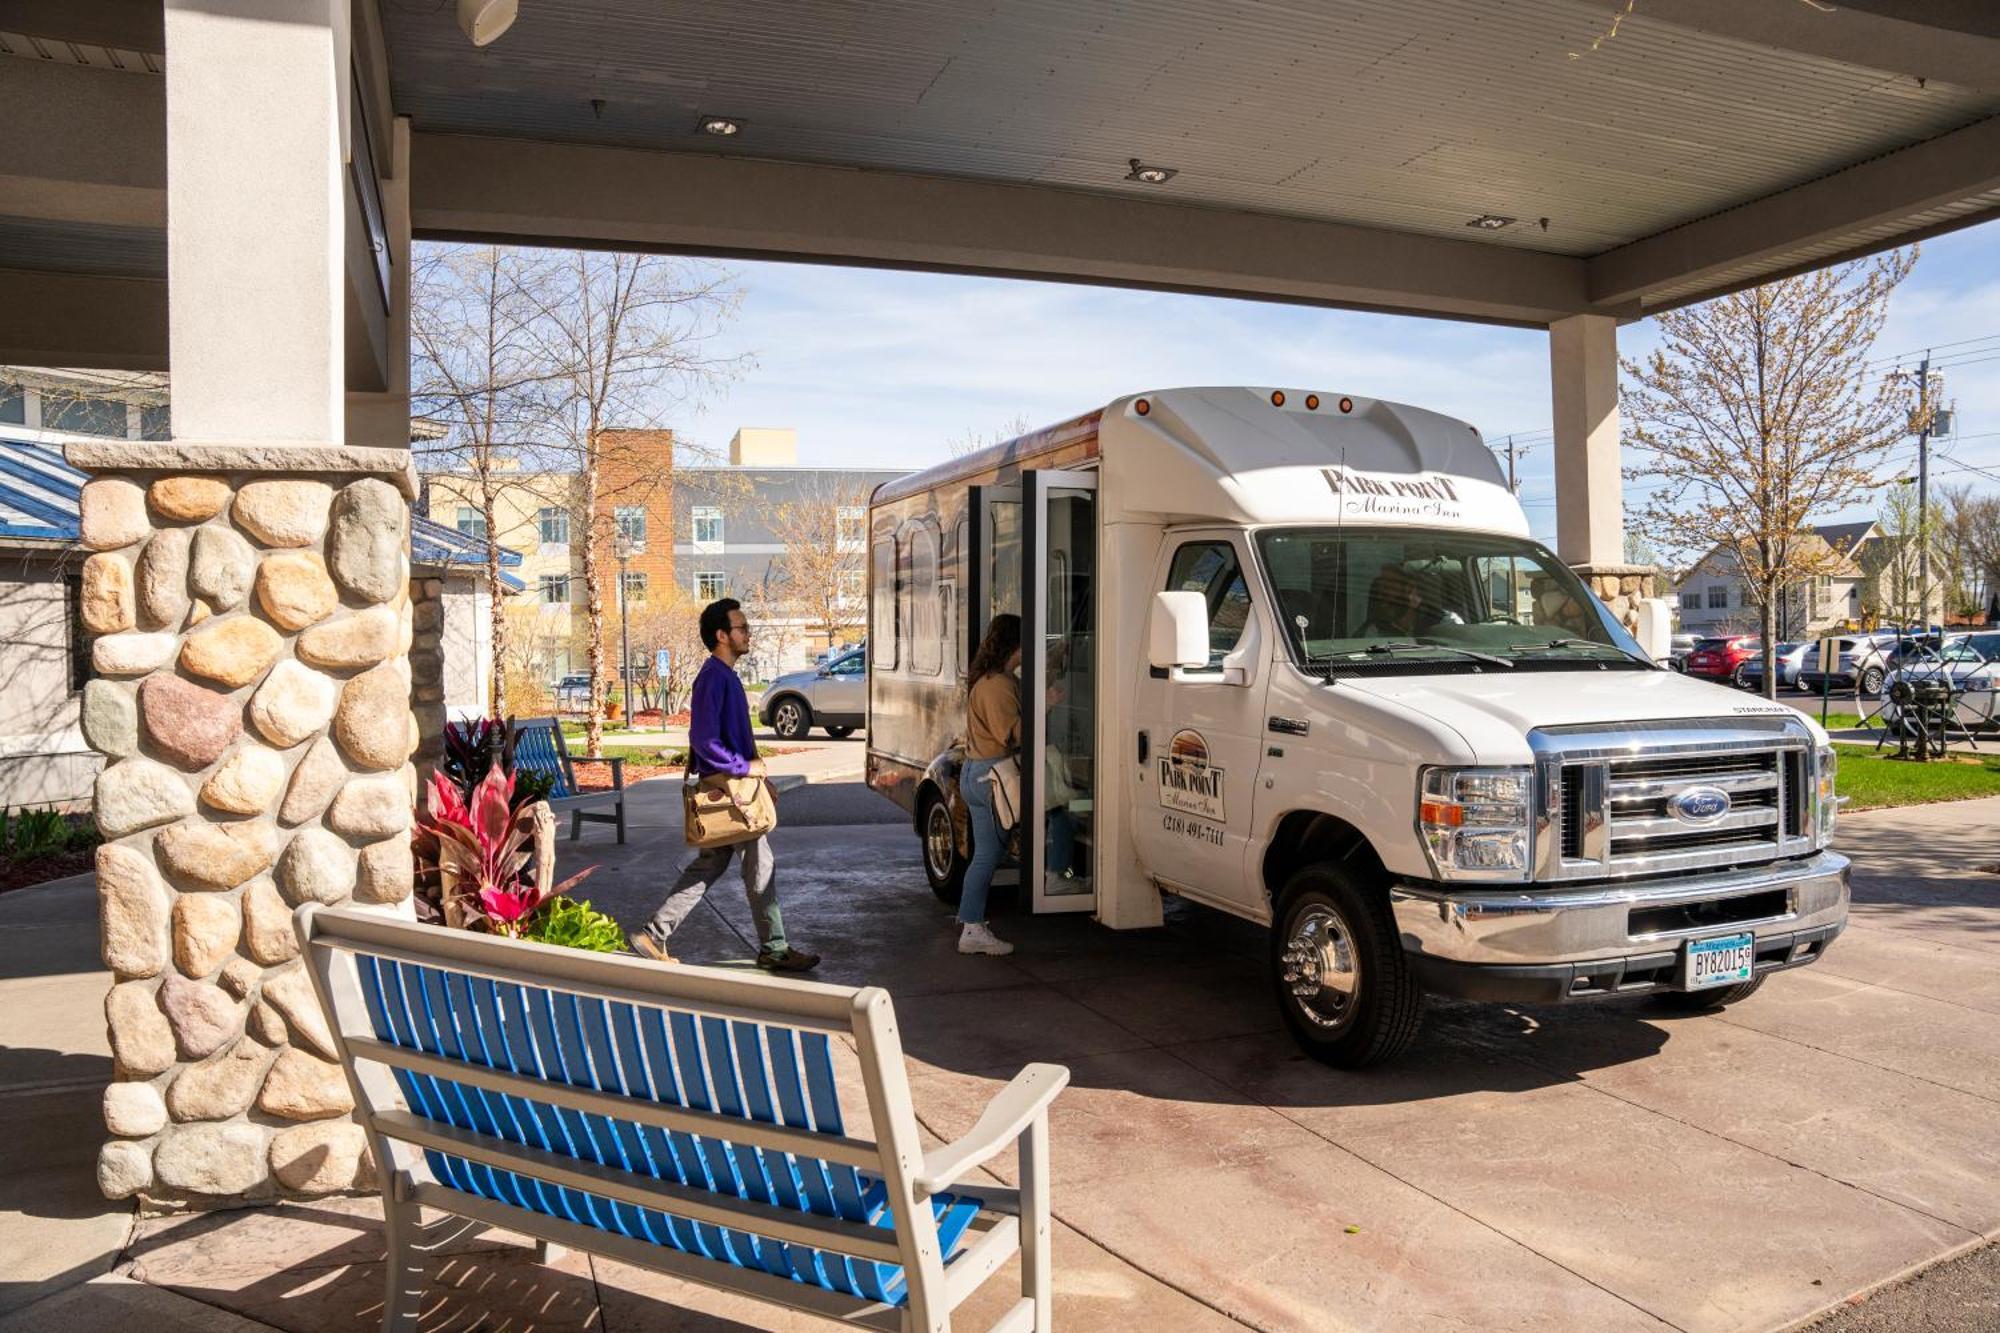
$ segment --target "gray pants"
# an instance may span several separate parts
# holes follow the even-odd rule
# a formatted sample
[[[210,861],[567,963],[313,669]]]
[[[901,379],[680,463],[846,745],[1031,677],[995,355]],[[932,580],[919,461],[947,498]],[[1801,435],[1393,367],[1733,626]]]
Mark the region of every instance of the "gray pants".
[[[762,948],[772,952],[783,952],[787,946],[775,885],[774,857],[767,836],[750,841],[700,850],[680,875],[647,926],[648,933],[663,946],[702,899],[710,887],[722,877],[736,853],[742,852],[742,879]]]

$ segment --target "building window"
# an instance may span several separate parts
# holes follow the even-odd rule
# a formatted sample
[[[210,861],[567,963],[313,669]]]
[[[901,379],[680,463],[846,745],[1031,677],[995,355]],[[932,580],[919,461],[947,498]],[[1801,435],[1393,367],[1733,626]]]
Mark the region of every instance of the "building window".
[[[724,523],[722,510],[714,507],[697,507],[692,510],[692,541],[698,550],[720,550],[724,542]]]
[[[866,523],[867,513],[865,507],[855,506],[840,506],[837,510],[837,548],[842,551],[861,551],[866,543]]]
[[[124,438],[128,435],[127,406],[121,401],[98,398],[43,394],[43,425],[45,429],[97,436]]]
[[[565,605],[570,602],[570,576],[545,574],[540,576],[539,583],[540,599],[543,604]]]
[[[0,386],[0,423],[25,424],[25,395],[18,386]]]
[[[1707,608],[1712,609],[1727,609],[1729,602],[1729,588],[1725,585],[1712,585],[1707,590]]]
[[[149,441],[163,441],[171,438],[170,410],[165,404],[156,406],[143,406],[140,411],[140,438]]]
[[[712,601],[724,597],[726,585],[724,572],[719,571],[701,571],[694,574],[694,589],[696,597],[705,602]]]
[[[1689,591],[1680,594],[1680,608],[1685,611],[1701,609],[1702,603],[1700,593]]]
[[[836,586],[837,600],[840,605],[858,605],[865,594],[865,579],[864,572],[859,570],[843,570],[838,573]]]
[[[560,507],[543,507],[538,510],[537,521],[540,541],[543,546],[567,546],[570,539],[570,523],[568,509]]]
[[[618,506],[615,510],[615,530],[618,537],[631,544],[643,546],[647,539],[646,511],[643,506]]]
[[[627,602],[643,602],[647,600],[648,576],[645,571],[628,571],[623,574],[623,593]]]
[[[464,535],[483,540],[487,535],[487,528],[484,515],[479,509],[469,506],[459,506],[457,510],[456,523],[459,532]]]

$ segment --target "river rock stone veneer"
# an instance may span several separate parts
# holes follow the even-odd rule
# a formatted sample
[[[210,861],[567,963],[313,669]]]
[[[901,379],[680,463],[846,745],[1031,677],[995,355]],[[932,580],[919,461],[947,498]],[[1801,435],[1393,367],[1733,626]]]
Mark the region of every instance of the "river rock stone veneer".
[[[115,1059],[98,1180],[105,1194],[157,1208],[317,1195],[370,1186],[373,1167],[290,927],[298,903],[361,901],[407,912],[412,870],[407,839],[414,793],[408,516],[414,481],[399,451],[105,442],[71,448],[71,461],[93,476],[82,492],[86,625],[95,633],[84,732],[107,759],[94,796],[105,844],[96,853],[104,962],[116,975],[104,1009]]]

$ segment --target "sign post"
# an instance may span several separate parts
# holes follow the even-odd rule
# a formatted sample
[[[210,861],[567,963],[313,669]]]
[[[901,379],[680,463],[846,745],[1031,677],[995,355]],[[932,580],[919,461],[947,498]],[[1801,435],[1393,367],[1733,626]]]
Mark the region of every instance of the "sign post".
[[[1838,640],[1830,637],[1821,639],[1818,644],[1818,667],[1821,678],[1822,697],[1821,722],[1824,729],[1828,716],[1830,679],[1832,673],[1838,664]],[[1857,707],[1860,697],[1857,689]]]

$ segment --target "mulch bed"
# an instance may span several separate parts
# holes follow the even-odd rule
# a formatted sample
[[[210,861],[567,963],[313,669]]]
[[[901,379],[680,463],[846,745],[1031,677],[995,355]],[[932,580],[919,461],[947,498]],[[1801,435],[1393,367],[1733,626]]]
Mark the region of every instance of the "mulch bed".
[[[0,862],[0,893],[33,886],[91,870],[94,864],[94,848],[72,848],[59,853],[29,860]]]
[[[579,790],[607,790],[612,787],[609,766],[601,762],[579,758],[572,760]],[[648,779],[666,777],[681,778],[684,774],[683,768],[677,765],[635,762],[628,759],[624,766],[627,786]],[[811,747],[759,747],[759,753],[763,758],[804,752]]]

